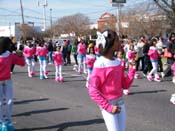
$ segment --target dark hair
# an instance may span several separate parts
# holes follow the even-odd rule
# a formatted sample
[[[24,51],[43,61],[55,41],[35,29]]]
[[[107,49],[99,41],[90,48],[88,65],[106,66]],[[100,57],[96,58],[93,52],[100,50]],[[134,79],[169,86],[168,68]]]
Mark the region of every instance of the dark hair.
[[[172,36],[175,36],[175,33],[173,31],[170,35],[169,40],[171,41]]]
[[[106,43],[104,49],[101,44],[100,46],[99,44],[99,48],[100,54],[102,54],[103,55],[108,53],[109,52],[111,47],[113,46],[116,39],[119,41],[119,38],[116,32],[111,30],[107,30],[103,31],[103,32],[107,31],[108,33],[107,37],[105,37]]]
[[[150,42],[151,46],[153,45],[153,42],[157,42],[159,40],[155,37],[153,37]]]
[[[134,48],[134,44],[130,44],[129,47],[130,51],[132,46],[133,50]]]
[[[95,54],[94,47],[94,46],[90,47],[89,47],[87,51],[87,54],[90,54],[90,50],[92,49],[94,54]]]
[[[12,44],[12,42],[10,38],[6,37],[0,37],[0,55],[8,50],[9,51],[10,51],[10,47]]]
[[[44,40],[40,40],[38,44],[39,46],[43,46],[44,44]]]

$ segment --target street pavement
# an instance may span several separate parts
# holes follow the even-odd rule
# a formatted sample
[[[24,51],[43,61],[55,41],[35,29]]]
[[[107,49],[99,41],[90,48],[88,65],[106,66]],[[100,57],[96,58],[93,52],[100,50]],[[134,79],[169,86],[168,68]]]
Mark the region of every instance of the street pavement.
[[[85,86],[86,79],[86,75],[80,75],[76,72],[72,70],[73,65],[63,66],[63,74],[65,81],[64,83],[55,82],[54,78],[54,74],[55,70],[54,65],[48,65],[49,79],[39,80],[39,66],[36,62],[36,76],[32,78],[28,78],[27,73],[27,67],[23,67],[15,66],[14,73],[12,76],[14,87],[14,95],[13,118],[12,116],[13,121],[16,131],[106,131],[106,128],[100,112],[98,106],[89,98],[87,89]],[[130,90],[130,95],[124,96],[127,112],[127,127],[126,131],[175,131],[175,105],[171,104],[169,101],[171,95],[175,90],[175,86],[172,84],[170,76],[161,82],[148,82],[148,80],[144,78],[135,80]]]

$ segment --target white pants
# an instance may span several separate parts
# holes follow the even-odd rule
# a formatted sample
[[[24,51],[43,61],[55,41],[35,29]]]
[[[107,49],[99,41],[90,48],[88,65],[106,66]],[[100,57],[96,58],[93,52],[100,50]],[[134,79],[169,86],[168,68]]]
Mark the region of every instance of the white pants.
[[[55,66],[56,71],[55,74],[55,78],[59,78],[58,77],[62,78],[62,65],[58,65],[60,66]]]
[[[31,74],[29,73],[36,71],[34,70],[35,64],[35,62],[33,58],[30,59],[26,58],[26,63],[28,66],[27,70],[28,68],[28,74]]]
[[[86,73],[86,66],[85,61],[85,57],[81,58],[78,58],[78,72],[81,72],[83,68],[84,73],[85,71]]]
[[[158,62],[156,61],[157,62],[153,61],[155,62],[151,62],[153,68],[152,69],[149,74],[150,75],[154,74],[154,76],[157,76],[158,75],[157,71],[158,69],[157,65],[158,67]]]
[[[47,69],[46,71],[47,61],[45,60],[39,60],[40,68],[40,74],[41,76],[45,74],[43,73],[46,73]]]
[[[120,106],[121,108],[121,112],[118,114],[114,114],[110,113],[103,109],[102,109],[101,113],[102,111],[102,115],[103,117],[108,131],[125,131],[126,125],[126,111],[125,106],[124,104]]]
[[[13,85],[12,80],[7,80],[5,81],[0,81],[0,122],[5,121],[5,119],[7,119],[7,121],[11,121],[12,110],[12,106],[13,102],[12,103],[13,97]],[[3,116],[4,114],[6,118],[2,118],[4,117]],[[5,104],[5,105],[3,104],[4,102]]]
[[[90,79],[90,77],[92,70],[92,69],[87,69],[87,81],[91,80]]]

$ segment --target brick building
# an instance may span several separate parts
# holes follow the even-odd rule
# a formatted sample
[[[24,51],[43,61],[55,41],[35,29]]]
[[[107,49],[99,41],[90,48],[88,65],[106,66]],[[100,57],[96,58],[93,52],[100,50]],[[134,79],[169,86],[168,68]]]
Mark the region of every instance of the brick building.
[[[98,21],[98,30],[103,31],[101,30],[109,29],[116,30],[116,23],[117,21],[116,16],[113,15],[113,14],[106,12],[103,14],[102,14]]]

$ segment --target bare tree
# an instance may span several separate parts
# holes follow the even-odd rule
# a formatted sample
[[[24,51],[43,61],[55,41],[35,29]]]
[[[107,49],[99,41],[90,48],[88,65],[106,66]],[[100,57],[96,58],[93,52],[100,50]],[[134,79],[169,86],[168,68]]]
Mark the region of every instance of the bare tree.
[[[82,35],[87,35],[89,31],[89,25],[90,23],[89,18],[82,14],[74,14],[76,15],[66,16],[59,19],[58,20],[53,26],[55,27],[53,27],[54,29],[54,34],[57,34],[58,35],[62,33],[66,33],[68,34],[72,32],[74,32],[77,36]]]
[[[22,38],[25,40],[28,38],[38,37],[39,36],[39,32],[38,34],[33,27],[26,24],[22,24],[19,26],[19,30],[20,28]]]
[[[165,12],[168,19],[169,19],[169,23],[171,26],[172,30],[175,30],[175,25],[174,27],[175,23],[175,0],[153,0],[158,6],[159,7]]]
[[[166,30],[167,26],[165,26],[167,21],[166,20],[165,13],[158,8],[155,4],[151,2],[151,3],[148,2],[144,4],[146,6],[139,6],[129,10],[130,11],[125,11],[121,16],[121,21],[127,22],[129,23],[127,28],[124,28],[120,27],[121,29],[121,33],[125,35],[127,34],[128,35],[133,37],[137,37],[141,35],[152,36],[163,34]]]

